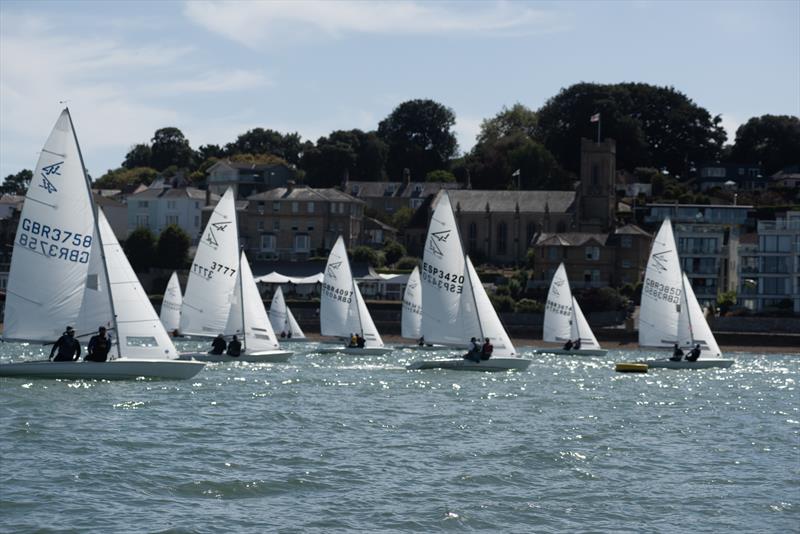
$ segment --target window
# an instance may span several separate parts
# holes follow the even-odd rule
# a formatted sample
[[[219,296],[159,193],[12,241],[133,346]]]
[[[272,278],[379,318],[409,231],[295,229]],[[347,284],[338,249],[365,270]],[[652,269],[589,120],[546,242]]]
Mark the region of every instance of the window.
[[[279,220],[275,220],[274,222],[273,220],[273,230],[280,230],[280,222]]]
[[[468,229],[468,246],[470,251],[477,251],[477,224],[474,222],[470,222]]]
[[[178,219],[179,219],[178,215],[167,215],[165,218],[165,222],[167,226],[172,225],[178,225]]]
[[[624,248],[632,248],[632,237],[628,235],[623,235],[621,238],[621,247]]]
[[[785,295],[786,293],[787,282],[791,279],[787,278],[771,278],[765,277],[761,279],[762,288],[761,286],[761,294],[768,295]]]
[[[176,201],[172,200],[168,200],[167,203],[167,209],[176,209]]]
[[[505,222],[500,222],[497,227],[497,246],[496,244],[498,254],[505,254],[507,251],[507,226]]]
[[[298,213],[299,211],[299,203],[295,201],[294,200],[291,204],[291,209],[292,213]]]
[[[584,281],[588,283],[596,283],[600,281],[600,271],[596,269],[588,270],[584,271]]]
[[[600,248],[596,246],[589,246],[585,248],[585,255],[587,260],[595,261],[599,260],[600,256]]]
[[[138,205],[139,208],[145,208],[149,207],[149,202],[147,201],[138,201],[137,205]]]
[[[136,215],[136,226],[139,227],[145,227],[149,226],[149,217],[148,215],[144,215],[138,214],[140,215]]]
[[[314,202],[308,202],[307,205],[307,213],[314,213],[315,205],[314,207]]]
[[[528,222],[526,228],[526,247],[530,245],[535,234],[536,230],[536,226],[535,222]]]
[[[559,259],[560,257],[560,248],[555,246],[550,246],[548,247],[547,248],[547,256],[548,260],[554,261]]]
[[[295,252],[309,252],[310,248],[310,237],[306,234],[296,234],[294,241],[294,248]]]
[[[261,250],[267,252],[274,252],[276,248],[276,236],[273,234],[265,234],[261,236]]]
[[[257,230],[262,231],[263,231],[265,227],[265,223],[263,220],[259,220],[258,222],[257,220]]]
[[[789,273],[789,258],[785,256],[768,256],[761,258],[762,262],[762,273]]]
[[[632,263],[631,262],[630,260],[622,260],[622,268],[628,269],[631,268]]]
[[[423,199],[417,198],[412,198],[414,199],[410,199],[409,204],[410,208],[415,210],[419,208],[423,203]]]
[[[599,182],[599,167],[597,164],[593,164],[591,170],[591,185],[593,186],[597,186]]]
[[[273,212],[279,212],[280,210],[280,202],[276,201],[274,201],[273,204]]]

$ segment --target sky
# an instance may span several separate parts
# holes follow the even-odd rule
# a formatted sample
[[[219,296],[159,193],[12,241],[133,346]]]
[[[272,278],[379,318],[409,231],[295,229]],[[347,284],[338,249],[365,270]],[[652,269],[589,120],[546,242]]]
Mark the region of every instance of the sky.
[[[800,115],[800,0],[745,2],[627,1],[623,2],[429,1],[156,1],[0,1],[0,177],[35,167],[39,152],[66,101],[72,113],[87,168],[95,178],[120,165],[133,144],[147,143],[159,127],[179,127],[195,149],[204,144],[225,144],[256,127],[298,134],[313,142],[337,129],[372,130],[402,102],[416,98],[432,99],[454,110],[460,152],[471,150],[482,121],[519,102],[535,111],[562,89],[579,82],[641,82],[676,88],[714,115],[721,115],[731,143],[738,125],[763,114]]]

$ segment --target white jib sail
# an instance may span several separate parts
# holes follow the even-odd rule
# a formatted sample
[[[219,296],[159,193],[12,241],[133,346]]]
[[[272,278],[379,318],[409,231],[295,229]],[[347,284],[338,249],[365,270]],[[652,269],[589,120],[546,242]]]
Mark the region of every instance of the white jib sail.
[[[94,235],[93,204],[89,193],[69,112],[65,109],[59,117],[42,150],[27,192],[15,238],[7,288],[3,338],[9,340],[54,341],[62,334],[66,326],[72,326],[77,319],[83,298]]]
[[[278,286],[273,296],[269,312],[269,316],[272,327],[276,334],[281,335],[282,332],[285,335],[291,334],[291,339],[305,339],[304,334],[286,303],[281,287]]]
[[[572,300],[572,313],[571,336],[571,340],[581,339],[581,349],[599,349],[601,348],[586,319],[577,301],[573,295]]]
[[[199,244],[190,272],[182,305],[180,328],[181,333],[205,336],[215,336],[225,330],[237,279],[239,253],[238,234],[233,190],[229,187],[213,211]]]
[[[494,348],[493,355],[500,357],[508,357],[517,356],[516,351],[491,302],[475,270],[469,257],[467,255],[466,262],[467,281],[464,286],[469,286],[477,310],[476,319],[479,324],[482,337],[489,338]],[[469,319],[465,317],[464,324],[469,326]],[[463,309],[469,309],[465,302]]]
[[[643,286],[639,316],[639,345],[647,347],[671,347],[677,340],[678,318],[682,292],[681,272],[678,255],[670,220],[666,218],[654,240],[647,266]]]
[[[239,335],[247,353],[259,351],[278,350],[279,346],[248,262],[246,255],[242,251],[240,268],[228,318],[224,331],[226,335]]]
[[[685,348],[693,348],[696,344],[700,344],[701,352],[700,359],[712,357],[717,358],[721,356],[721,351],[700,307],[688,277],[683,272],[683,293],[678,326],[678,344]]]
[[[182,302],[182,297],[180,285],[177,272],[173,272],[168,282],[163,298],[160,313],[160,318],[163,325],[168,332],[172,332],[180,327],[180,314]]]
[[[422,299],[422,334],[427,342],[463,346],[467,345],[472,334],[465,338],[466,327],[462,323],[462,296],[465,286],[465,264],[464,255],[454,216],[448,195],[444,192],[440,197],[431,219],[425,244],[421,273]]]
[[[111,334],[120,344],[119,350],[122,357],[130,359],[177,359],[177,351],[170,337],[165,330],[146,293],[140,283],[103,213],[98,211],[98,224],[105,254],[110,289],[116,315],[116,335]]]
[[[365,347],[384,347],[384,344],[379,334],[358,287],[357,283],[353,282],[353,289],[355,306],[351,309],[355,309],[358,316],[356,321],[351,321],[355,332],[361,334],[365,341]],[[360,329],[356,328],[356,325],[360,325]],[[352,310],[350,314],[352,317]]]
[[[339,236],[329,255],[325,270],[320,299],[320,312],[321,334],[327,336],[333,336],[350,338],[351,334],[360,332],[360,324],[356,325],[351,324],[351,306],[355,301],[354,296],[352,274],[343,238]]]
[[[543,340],[547,342],[557,342],[564,343],[569,339],[577,339],[571,334],[572,312],[572,296],[564,264],[561,263],[555,273],[551,282],[546,301],[543,328]]]
[[[408,279],[403,297],[401,321],[401,337],[418,340],[422,334],[422,294],[420,282],[420,276],[418,267],[415,267]]]

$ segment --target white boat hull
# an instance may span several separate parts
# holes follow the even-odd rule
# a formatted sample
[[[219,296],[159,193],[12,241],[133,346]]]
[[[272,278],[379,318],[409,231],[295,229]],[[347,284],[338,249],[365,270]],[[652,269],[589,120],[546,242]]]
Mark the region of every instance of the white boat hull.
[[[415,361],[405,367],[410,370],[442,369],[464,371],[501,372],[513,370],[518,371],[526,370],[530,364],[531,360],[520,358],[492,358],[478,362],[460,358],[456,359],[428,360]]]
[[[720,368],[728,368],[732,366],[735,360],[730,359],[701,359],[694,362],[684,360],[678,361],[672,361],[668,359],[658,359],[644,360],[643,363],[646,363],[650,369],[656,368],[679,369],[697,369]]]
[[[432,351],[453,350],[453,347],[442,345],[419,345],[416,344],[412,345],[396,345],[394,349],[401,350],[424,351]]]
[[[280,363],[287,362],[294,353],[291,351],[284,351],[277,350],[273,351],[266,351],[246,352],[237,357],[231,356],[224,354],[218,355],[205,352],[201,353],[185,353],[179,355],[182,360],[193,360],[212,363],[230,363],[237,362],[260,363]]]
[[[45,360],[0,364],[0,376],[26,378],[127,380],[141,378],[139,377],[158,379],[187,379],[193,377],[202,370],[205,364],[197,361],[116,359],[105,362],[54,362]]]
[[[326,354],[343,354],[357,356],[365,356],[384,355],[393,352],[393,349],[385,347],[366,347],[362,348],[354,347],[339,347],[337,348],[325,348],[316,350],[315,353]]]
[[[609,350],[605,349],[582,349],[576,350],[554,349],[548,349],[543,348],[532,351],[536,354],[566,355],[577,356],[606,356]]]

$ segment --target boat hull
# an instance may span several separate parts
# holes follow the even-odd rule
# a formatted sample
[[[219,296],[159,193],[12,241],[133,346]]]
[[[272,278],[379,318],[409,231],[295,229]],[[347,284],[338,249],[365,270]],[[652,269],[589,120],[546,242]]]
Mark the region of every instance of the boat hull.
[[[700,359],[694,362],[684,360],[678,361],[672,361],[668,359],[652,359],[641,362],[647,364],[650,369],[656,368],[679,369],[697,369],[720,368],[728,368],[732,366],[735,360],[730,359]]]
[[[401,350],[424,351],[428,352],[433,351],[451,350],[454,348],[442,345],[396,345],[394,349]]]
[[[366,347],[362,348],[352,347],[341,347],[337,348],[325,348],[314,351],[321,354],[340,354],[356,356],[365,356],[384,355],[393,352],[393,349],[385,347]]]
[[[537,349],[533,351],[536,354],[567,355],[572,356],[606,356],[609,350],[605,349],[582,349],[576,350],[554,349]]]
[[[413,362],[405,367],[410,370],[444,369],[448,370],[489,372],[522,371],[527,369],[531,362],[531,360],[520,358],[492,358],[478,362],[460,358],[456,359],[428,360],[421,360]]]
[[[285,351],[277,350],[275,351],[266,351],[246,352],[237,357],[230,356],[225,354],[219,355],[205,353],[184,353],[179,356],[183,360],[193,360],[211,363],[232,363],[237,362],[260,363],[280,363],[287,362],[294,353],[291,351]]]
[[[202,370],[205,364],[197,361],[116,359],[105,362],[54,362],[46,360],[0,364],[0,376],[26,378],[127,380],[136,379],[141,377],[155,379],[188,379],[193,377]]]

